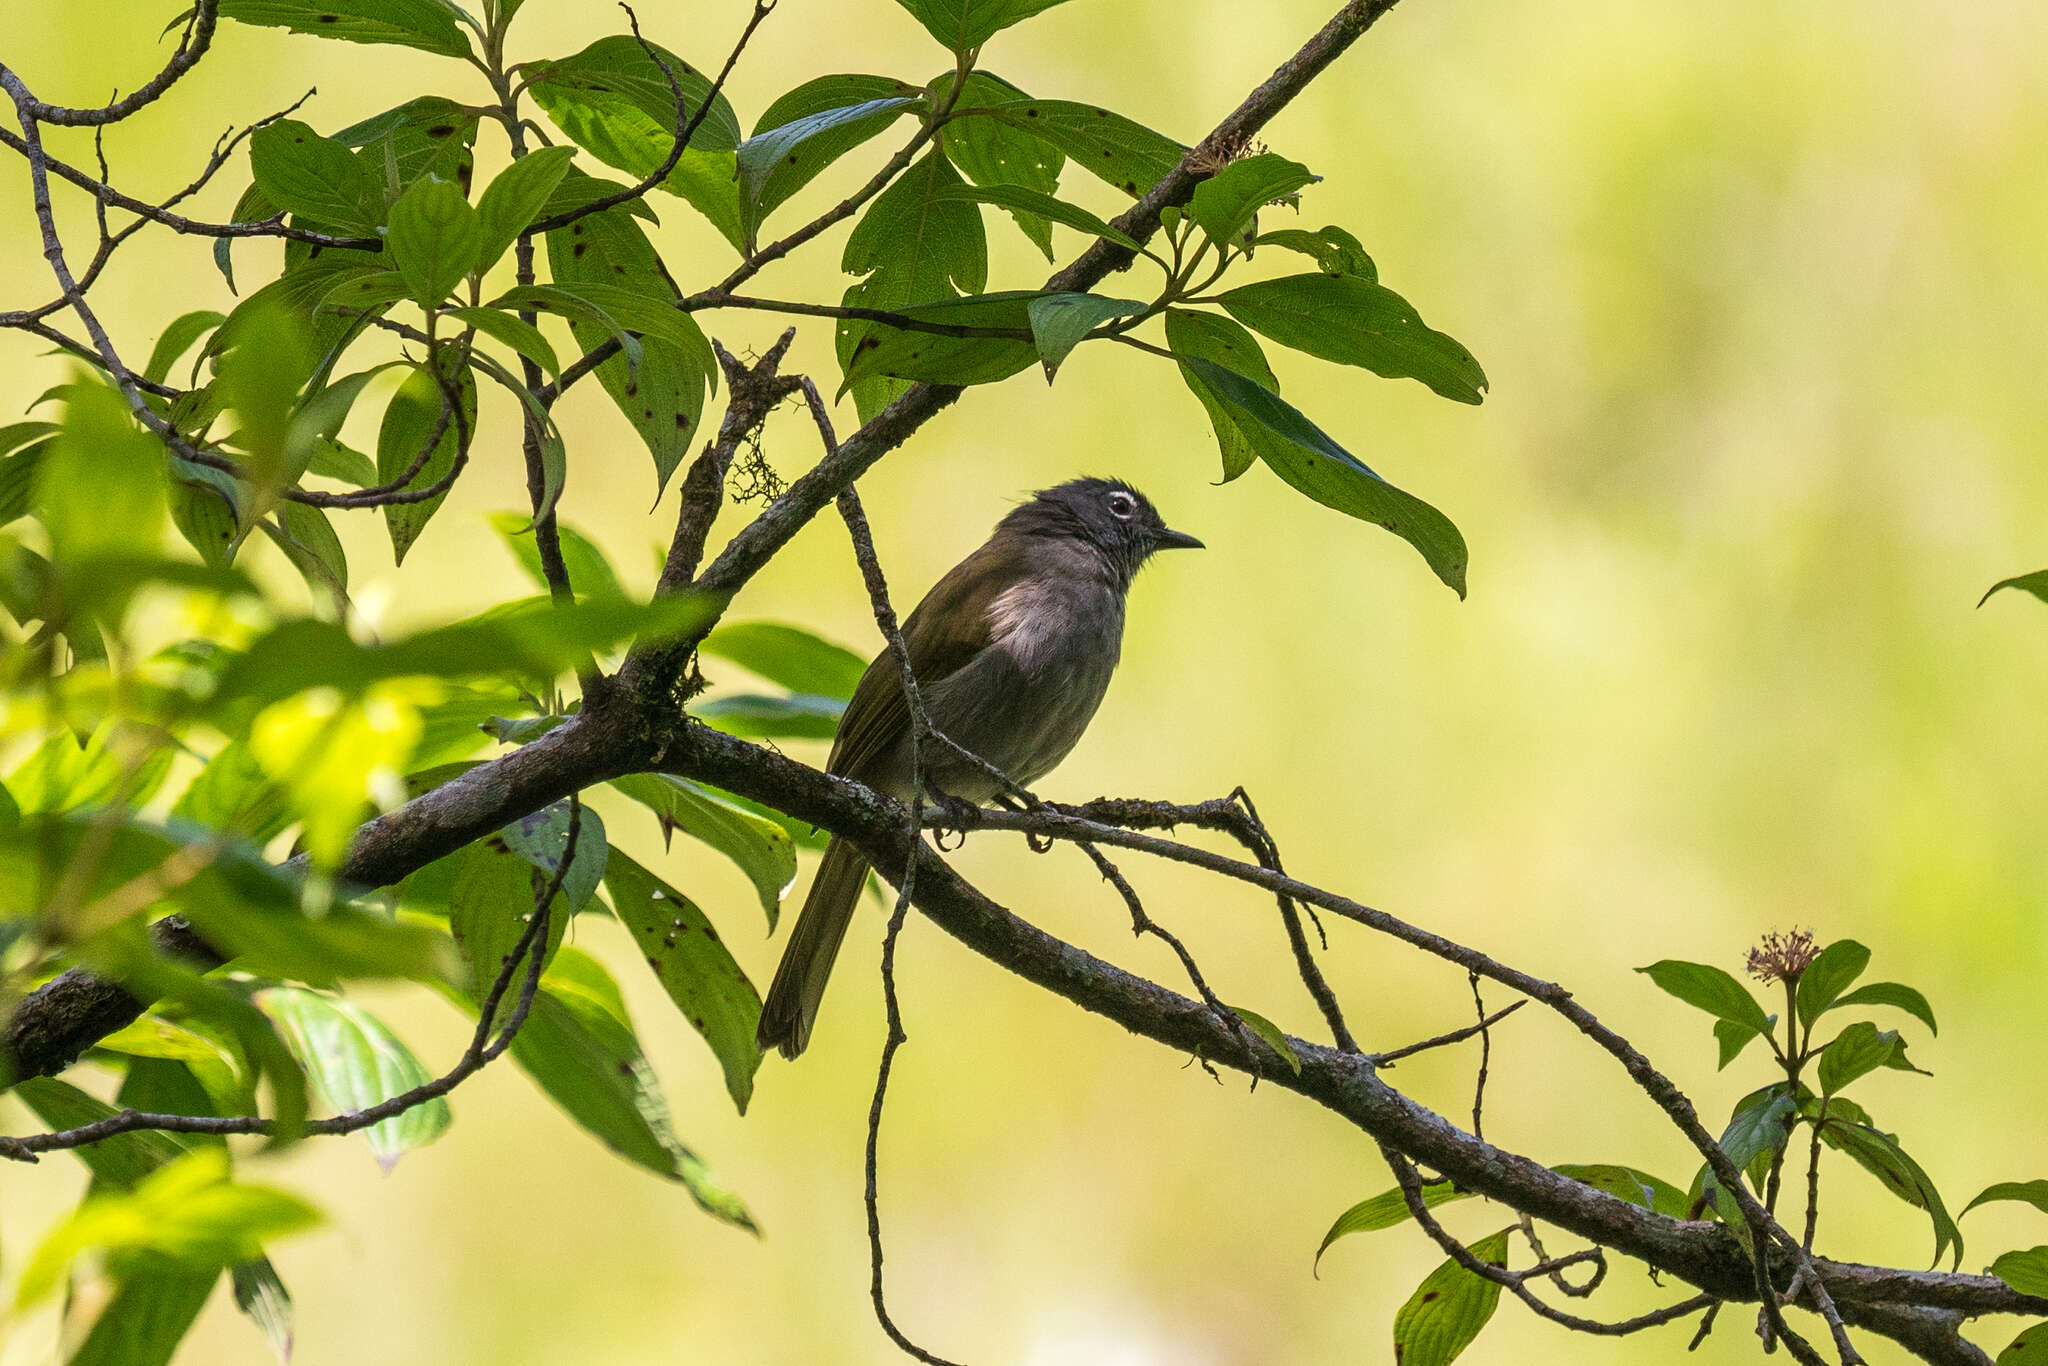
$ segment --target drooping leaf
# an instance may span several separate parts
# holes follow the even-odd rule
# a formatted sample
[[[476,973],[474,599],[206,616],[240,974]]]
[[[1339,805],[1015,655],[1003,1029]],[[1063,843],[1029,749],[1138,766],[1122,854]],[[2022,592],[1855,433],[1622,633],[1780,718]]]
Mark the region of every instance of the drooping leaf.
[[[2029,1249],[2006,1252],[1995,1259],[1990,1268],[1991,1273],[2021,1293],[2041,1297],[2048,1297],[2048,1244]]]
[[[1686,1193],[1674,1185],[1640,1169],[1612,1164],[1559,1164],[1551,1169],[1559,1174],[1585,1183],[1616,1197],[1674,1218],[1685,1219],[1689,1202]]]
[[[1116,299],[1085,293],[1055,293],[1041,295],[1028,301],[1027,312],[1039,357],[1050,383],[1061,363],[1093,328],[1113,318],[1132,316],[1145,311],[1146,305],[1140,301]]]
[[[557,914],[572,915],[585,909],[603,876],[611,852],[603,820],[586,806],[573,816],[566,801],[554,803],[504,826],[499,833],[511,852],[526,861],[543,880],[551,880],[560,868],[565,854],[569,854],[569,869],[562,876],[560,895],[565,905],[557,907]],[[571,824],[577,829],[573,854],[568,853]]]
[[[1268,1018],[1246,1008],[1234,1006],[1230,1008],[1249,1029],[1277,1053],[1295,1075],[1299,1076],[1303,1068],[1300,1056],[1291,1044],[1285,1031]]]
[[[253,1261],[238,1264],[230,1269],[233,1293],[238,1307],[258,1327],[281,1366],[289,1366],[294,1342],[294,1316],[292,1298],[268,1257],[259,1257]]]
[[[453,183],[466,193],[470,189],[474,166],[473,149],[479,126],[479,112],[440,95],[421,96],[335,132],[333,139],[357,150],[373,202],[389,207],[415,181],[430,175]],[[288,263],[297,261],[296,244],[288,244]]]
[[[477,330],[509,347],[521,358],[533,361],[548,378],[559,378],[560,362],[554,348],[538,330],[513,314],[494,307],[459,307],[446,311],[449,317]]]
[[[2048,1213],[2048,1180],[2037,1179],[2032,1181],[1997,1183],[1987,1188],[1967,1204],[1960,1213],[1966,1214],[1972,1209],[1982,1204],[2005,1201],[2028,1203],[2043,1213]]]
[[[450,857],[454,872],[449,894],[449,926],[466,966],[465,984],[471,999],[479,1005],[504,972],[534,916],[548,876],[512,851],[501,835],[486,838]],[[552,904],[545,938],[535,943],[544,966],[564,942],[570,919],[558,900]],[[529,970],[530,956],[510,975],[493,1019],[493,1028],[502,1027],[513,1011]]]
[[[1785,1146],[1799,1111],[1799,1099],[1781,1082],[1761,1088],[1738,1101],[1718,1142],[1730,1161],[1759,1185],[1772,1157]],[[1709,1170],[1704,1177],[1703,1188],[1711,1195],[1718,1182]]]
[[[728,660],[792,692],[850,699],[868,663],[852,651],[795,626],[768,621],[723,622],[711,631],[700,644],[699,650]]]
[[[1316,1261],[1318,1265],[1323,1254],[1337,1240],[1350,1234],[1382,1230],[1406,1222],[1411,1216],[1403,1192],[1397,1187],[1356,1204],[1339,1216],[1325,1235],[1317,1250]],[[1458,1189],[1448,1180],[1423,1184],[1422,1195],[1425,1208],[1433,1209],[1443,1204],[1468,1197],[1472,1192]]]
[[[680,1182],[707,1213],[751,1231],[756,1227],[742,1203],[675,1134],[659,1083],[640,1048],[615,983],[597,962],[573,947],[564,948],[535,998],[532,1014],[514,1040],[511,1051],[516,1061],[572,1119],[622,1156],[662,1176]]]
[[[1830,1116],[1821,1126],[1823,1141],[1846,1154],[1878,1179],[1895,1197],[1928,1213],[1935,1238],[1934,1261],[1938,1263],[1949,1248],[1954,1247],[1954,1266],[1960,1266],[1964,1248],[1961,1235],[1928,1174],[1907,1154],[1894,1137],[1861,1120],[1835,1118],[1832,1113],[1846,1103],[1838,1099],[1830,1102]]]
[[[1998,1356],[1995,1366],[2041,1366],[2048,1361],[2048,1322],[2033,1324],[2016,1336]]]
[[[286,1042],[333,1113],[361,1111],[426,1084],[432,1076],[400,1039],[376,1017],[351,1001],[291,987],[272,987],[256,993],[259,1006],[279,1025]],[[435,1097],[361,1131],[380,1165],[389,1172],[405,1152],[432,1142],[447,1130],[452,1119],[446,1099]]]
[[[1277,394],[1280,386],[1253,334],[1231,319],[1217,314],[1174,308],[1166,310],[1165,327],[1168,346],[1178,357],[1198,358],[1220,365]],[[1186,364],[1179,365],[1182,378],[1204,407],[1217,438],[1225,483],[1240,476],[1256,460],[1256,449],[1240,427],[1227,402],[1210,389]]]
[[[1238,245],[1240,236],[1253,223],[1262,205],[1291,195],[1320,179],[1304,166],[1273,153],[1259,153],[1231,163],[1196,188],[1189,204],[1189,214],[1218,245]]]
[[[1442,396],[1470,404],[1481,403],[1487,386],[1486,375],[1468,350],[1451,337],[1426,326],[1415,309],[1396,293],[1367,279],[1314,272],[1239,286],[1220,295],[1217,301],[1240,322],[1283,345],[1327,360],[1364,367],[1386,378],[1416,378]]]
[[[1648,976],[1659,988],[1683,1001],[1719,1018],[1748,1028],[1757,1033],[1768,1033],[1772,1022],[1752,995],[1733,975],[1716,966],[1680,960],[1663,960],[1637,970]]]
[[[1813,1024],[1862,973],[1870,960],[1870,951],[1858,942],[1844,939],[1828,945],[1801,974],[1796,991],[1797,1013],[1802,1024],[1810,1029]]]
[[[291,31],[361,43],[402,45],[445,56],[464,58],[471,49],[454,16],[453,6],[432,0],[220,0],[219,15],[247,24],[286,28]]]
[[[225,321],[225,315],[214,310],[199,310],[181,315],[165,327],[152,351],[144,369],[145,378],[161,383],[167,380],[174,364],[201,338]]]
[[[1442,582],[1464,597],[1468,554],[1459,530],[1436,508],[1385,481],[1285,401],[1251,379],[1200,357],[1186,357],[1181,362],[1214,394],[1263,462],[1294,488],[1323,505],[1390,530],[1417,549]]]
[[[999,183],[987,186],[967,185],[948,187],[934,195],[939,200],[964,200],[1001,206],[1015,215],[1058,222],[1136,251],[1142,246],[1138,241],[1092,213],[1057,198],[1016,185]]]
[[[736,805],[714,791],[685,779],[663,774],[633,774],[612,781],[616,789],[655,812],[666,840],[677,829],[713,848],[734,862],[751,880],[771,931],[777,922],[781,900],[795,880],[796,862],[793,843],[781,825]]]
[[[615,853],[606,873],[605,885],[616,913],[632,933],[640,951],[680,1013],[703,1038],[720,1062],[729,1094],[741,1113],[745,1112],[762,1055],[754,1042],[761,1004],[756,991],[700,909],[676,889],[624,855]]]
[[[171,1260],[146,1254],[137,1255],[129,1276],[123,1276],[85,1338],[66,1359],[66,1366],[168,1366],[183,1338],[211,1296],[220,1275],[219,1268],[191,1270]]]
[[[443,362],[443,373],[456,397],[452,405],[432,372],[423,367],[415,370],[391,397],[380,426],[377,454],[379,480],[394,482],[413,467],[423,451],[430,451],[425,463],[404,487],[410,490],[428,489],[446,477],[476,432],[477,401],[475,375],[466,367],[456,374],[448,371],[453,361]],[[446,500],[447,490],[421,501],[386,505],[383,510],[396,561],[400,564],[425,527]]]
[[[1994,584],[1979,600],[1979,608],[1999,591],[2009,588],[2029,593],[2048,602],[2048,570],[2042,570],[2002,580]]]
[[[1713,1033],[1719,1047],[1719,1058],[1716,1069],[1723,1070],[1745,1050],[1749,1044],[1762,1035],[1752,1026],[1725,1019],[1717,1019],[1713,1026]]]
[[[1494,1314],[1502,1287],[1466,1269],[1448,1258],[1420,1286],[1396,1314],[1393,1329],[1395,1360],[1403,1366],[1449,1366],[1472,1342]],[[1478,1261],[1501,1268],[1507,1264],[1509,1230],[1503,1230],[1471,1244],[1469,1250]]]
[[[1927,1025],[1931,1033],[1938,1034],[1938,1028],[1931,1007],[1924,996],[1913,988],[1896,982],[1878,982],[1859,987],[1835,1000],[1831,1008],[1843,1008],[1853,1005],[1885,1005],[1904,1010]]]

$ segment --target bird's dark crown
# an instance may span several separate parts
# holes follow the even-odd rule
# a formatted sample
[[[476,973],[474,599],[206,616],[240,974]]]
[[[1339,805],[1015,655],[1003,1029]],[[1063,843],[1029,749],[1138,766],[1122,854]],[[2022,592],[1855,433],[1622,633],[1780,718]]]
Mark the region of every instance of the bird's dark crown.
[[[1020,536],[1060,538],[1083,541],[1097,550],[1128,579],[1155,550],[1175,546],[1199,546],[1199,541],[1168,529],[1149,499],[1124,480],[1091,477],[1072,480],[1037,492],[1032,499],[1006,514],[998,531]]]

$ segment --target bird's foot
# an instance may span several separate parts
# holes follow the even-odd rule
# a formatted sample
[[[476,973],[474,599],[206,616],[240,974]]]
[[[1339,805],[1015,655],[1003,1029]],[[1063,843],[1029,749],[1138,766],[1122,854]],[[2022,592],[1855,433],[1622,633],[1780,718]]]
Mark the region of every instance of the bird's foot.
[[[975,803],[946,792],[934,790],[928,794],[928,801],[942,813],[942,822],[933,828],[933,840],[941,852],[949,852],[945,837],[949,832],[957,837],[952,849],[963,847],[967,833],[981,823],[981,809]]]

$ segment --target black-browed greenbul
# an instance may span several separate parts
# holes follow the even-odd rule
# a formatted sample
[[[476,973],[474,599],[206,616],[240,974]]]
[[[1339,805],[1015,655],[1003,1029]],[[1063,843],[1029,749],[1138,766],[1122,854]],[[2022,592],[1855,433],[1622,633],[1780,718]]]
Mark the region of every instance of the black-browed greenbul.
[[[1104,696],[1120,655],[1127,593],[1137,570],[1159,549],[1201,547],[1200,540],[1167,527],[1145,496],[1122,481],[1086,477],[1044,490],[1003,518],[988,541],[937,582],[907,619],[903,632],[915,681],[932,727],[1024,786],[1052,770],[1076,745]],[[795,1058],[808,1042],[827,982],[865,880],[868,864],[851,843],[831,840],[761,1011],[756,1043]],[[840,720],[827,769],[900,800],[911,797],[910,715],[895,663],[886,648],[868,667]],[[929,743],[921,752],[927,791],[979,805],[997,796],[997,785],[984,771]]]

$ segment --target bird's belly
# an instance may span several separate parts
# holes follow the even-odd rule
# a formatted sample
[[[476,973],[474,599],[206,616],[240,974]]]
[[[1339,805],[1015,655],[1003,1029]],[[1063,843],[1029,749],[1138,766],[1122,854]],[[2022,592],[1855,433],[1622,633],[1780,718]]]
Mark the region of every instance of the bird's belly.
[[[1055,639],[1040,639],[1031,653],[990,649],[969,668],[945,680],[928,695],[928,710],[935,727],[1024,786],[1033,783],[1056,767],[1080,740],[1105,694],[1117,660],[1117,634],[1092,631]],[[931,778],[940,789],[967,800],[986,801],[996,795],[997,785],[981,772],[955,758],[927,756]]]

